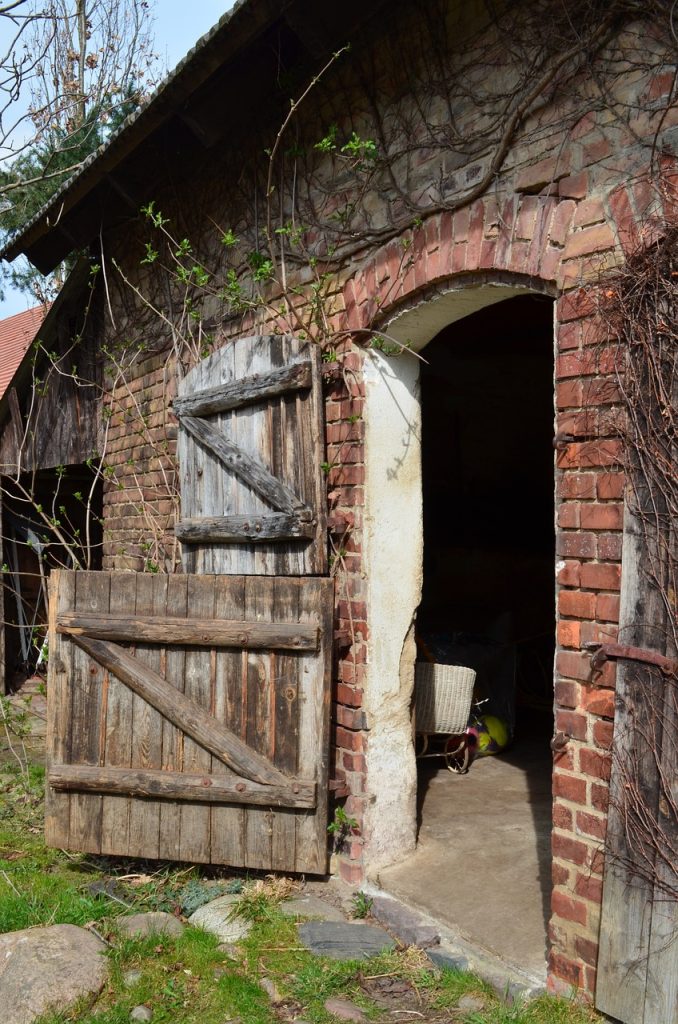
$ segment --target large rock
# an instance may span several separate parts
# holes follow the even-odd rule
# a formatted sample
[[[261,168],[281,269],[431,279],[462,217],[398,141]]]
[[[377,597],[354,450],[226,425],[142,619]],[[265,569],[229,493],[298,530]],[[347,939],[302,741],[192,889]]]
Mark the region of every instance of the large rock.
[[[172,915],[165,912],[152,912],[140,913],[118,918],[116,923],[120,932],[132,938],[146,937],[150,935],[161,935],[178,937],[184,932],[184,925]]]
[[[42,1014],[53,1008],[64,1010],[81,997],[98,993],[103,986],[107,975],[107,963],[102,954],[106,945],[89,931],[69,924],[60,924],[42,928],[33,928],[0,935],[0,1003],[3,1024],[29,1024]]]
[[[301,941],[315,955],[344,960],[364,959],[395,948],[395,943],[386,931],[379,927],[348,923],[311,921],[300,925],[298,929]]]
[[[189,919],[189,924],[203,929],[217,936],[222,943],[234,943],[247,936],[251,930],[252,922],[236,917],[231,917],[234,907],[240,900],[239,895],[224,895],[204,905],[194,912]]]

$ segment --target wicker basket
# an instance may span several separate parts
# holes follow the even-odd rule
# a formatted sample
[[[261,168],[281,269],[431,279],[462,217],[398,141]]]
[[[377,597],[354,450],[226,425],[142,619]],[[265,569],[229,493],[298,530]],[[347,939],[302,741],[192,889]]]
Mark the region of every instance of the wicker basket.
[[[418,733],[462,733],[467,727],[471,706],[473,689],[477,671],[467,667],[454,665],[420,662],[416,665],[415,684],[415,728]]]

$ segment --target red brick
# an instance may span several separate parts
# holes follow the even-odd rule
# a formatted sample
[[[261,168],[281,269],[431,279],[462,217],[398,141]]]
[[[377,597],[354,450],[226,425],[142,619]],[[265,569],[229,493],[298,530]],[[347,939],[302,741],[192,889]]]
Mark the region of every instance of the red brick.
[[[559,352],[579,348],[582,342],[582,326],[581,321],[570,321],[561,325],[557,331],[557,343]]]
[[[603,717],[609,718],[613,718],[614,714],[614,694],[612,690],[591,688],[584,691],[583,696],[583,706],[587,712]]]
[[[565,981],[571,986],[577,989],[581,988],[583,979],[583,969],[581,965],[551,949],[549,956],[549,966],[551,974]],[[564,989],[555,984],[551,976],[548,980],[549,992],[556,996],[567,997],[571,994],[570,989]]]
[[[607,812],[609,801],[609,790],[606,785],[594,783],[591,787],[591,805],[593,808],[602,812]]]
[[[577,199],[582,199],[587,195],[588,189],[588,171],[582,171],[577,174],[562,179],[559,184],[559,194],[563,197]]]
[[[335,734],[335,742],[338,747],[356,752],[362,752],[363,748],[363,737],[361,732],[353,732],[341,727],[337,727]]]
[[[621,530],[623,523],[623,510],[621,505],[615,504],[602,504],[593,503],[581,505],[581,525],[583,529],[600,530]]]
[[[578,831],[595,838],[603,840],[605,839],[607,823],[607,818],[580,811],[576,816],[576,826]]]
[[[573,223],[575,227],[581,227],[605,221],[606,217],[603,200],[598,196],[591,196],[578,203]]]
[[[568,529],[576,528],[579,526],[580,508],[580,504],[576,502],[563,502],[558,506],[557,515],[558,524],[561,528]]]
[[[596,607],[596,595],[569,591],[560,591],[558,595],[558,606],[560,614],[567,616],[586,619],[593,619]]]
[[[556,245],[560,247],[564,247],[571,226],[573,217],[576,209],[576,204],[571,200],[566,200],[558,203],[554,209],[551,222],[549,229],[549,236],[551,241]]]
[[[577,319],[588,315],[594,312],[596,308],[596,296],[593,288],[580,288],[571,291],[563,295],[558,299],[556,304],[558,321]]]
[[[574,408],[580,407],[582,403],[583,391],[581,380],[575,379],[558,381],[556,385],[556,404],[559,409]]]
[[[352,885],[358,884],[364,880],[364,870],[362,866],[358,864],[348,862],[340,858],[339,863],[339,873],[342,880]]]
[[[580,571],[581,563],[577,561],[564,561],[558,569],[556,578],[558,583],[562,586],[574,587],[578,587],[580,583]]]
[[[566,895],[556,890],[552,894],[552,910],[555,915],[563,919],[585,925],[587,921],[587,908],[585,904]]]
[[[618,591],[620,587],[621,571],[621,566],[614,564],[606,564],[584,563],[581,569],[581,586],[588,589],[610,590],[614,590]]]
[[[621,560],[622,554],[622,537],[620,532],[616,534],[605,534],[598,537],[598,557],[604,560],[616,561]]]
[[[558,486],[558,492],[559,496],[565,499],[593,499],[596,495],[596,475],[593,473],[586,473],[566,472],[559,475]]]
[[[586,781],[583,779],[562,774],[556,771],[553,778],[553,788],[554,796],[558,796],[571,802],[586,805],[587,801],[586,796]]]
[[[613,741],[613,721],[599,721],[593,723],[593,738],[596,745],[606,750],[611,750]]]
[[[361,707],[363,700],[363,690],[347,685],[344,683],[339,683],[337,687],[337,700],[341,703],[350,707]],[[354,670],[352,675],[355,675]]]
[[[619,622],[619,617],[620,599],[618,595],[609,595],[599,594],[596,600],[596,619],[603,622]]]
[[[587,964],[594,967],[597,965],[598,955],[598,944],[592,940],[582,936],[575,937],[575,950],[578,956]]]
[[[562,556],[579,559],[595,558],[597,553],[597,540],[594,534],[577,532],[567,532],[565,533],[559,533],[557,539],[557,553]],[[585,507],[587,506],[583,506],[581,512]]]
[[[557,710],[555,723],[556,731],[562,732],[573,739],[580,740],[585,740],[587,733],[587,720],[585,715],[576,713],[572,711]]]
[[[596,903],[600,904],[602,900],[602,880],[589,874],[578,873],[575,885],[575,892],[578,896]]]
[[[552,864],[552,885],[561,885],[565,886],[569,884],[570,874],[570,870],[564,865],[554,862]]]
[[[515,186],[515,192],[537,192],[568,174],[570,166],[570,149],[560,151],[555,155],[530,164],[519,171]]]
[[[558,643],[565,647],[579,648],[580,642],[581,625],[578,621],[570,620],[562,620],[558,623],[557,630],[557,635]],[[570,704],[565,706],[575,707],[577,704]],[[565,702],[560,700],[561,704]]]
[[[553,808],[553,827],[568,831],[572,831],[573,819],[572,809],[556,801]]]
[[[571,679],[579,680],[585,682],[589,682],[592,673],[590,656],[587,652],[559,651],[556,656],[556,670],[562,676]]]
[[[597,972],[595,968],[587,966],[584,972],[584,980],[582,984],[582,991],[586,993],[592,999],[596,990],[597,978]]]
[[[606,439],[594,441],[578,442],[569,444],[566,449],[558,451],[557,458],[557,465],[559,469],[599,467],[618,465],[622,457],[622,451],[621,442],[615,439]]]
[[[588,776],[603,780],[608,781],[610,777],[611,761],[611,755],[595,750],[583,748],[579,751],[579,765],[580,771]]]

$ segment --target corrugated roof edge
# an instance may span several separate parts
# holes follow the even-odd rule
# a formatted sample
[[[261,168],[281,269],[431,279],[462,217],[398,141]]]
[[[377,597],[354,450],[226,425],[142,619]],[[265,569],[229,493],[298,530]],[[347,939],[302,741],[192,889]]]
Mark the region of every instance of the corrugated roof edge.
[[[76,191],[76,187],[97,170],[97,165],[114,154],[116,149],[124,149],[123,145],[136,129],[141,133],[142,122],[149,121],[149,129],[153,127],[153,115],[162,116],[163,101],[171,99],[170,94],[191,67],[226,30],[243,9],[254,10],[260,0],[237,0],[233,7],[222,16],[212,29],[200,38],[195,45],[160,84],[141,108],[127,118],[110,138],[84,161],[79,170],[63,184],[40,210],[18,233],[14,235],[0,251],[0,258],[11,261],[23,252],[28,238],[44,218],[48,218],[52,210],[66,203],[69,193]],[[50,228],[50,224],[46,223],[45,228]]]

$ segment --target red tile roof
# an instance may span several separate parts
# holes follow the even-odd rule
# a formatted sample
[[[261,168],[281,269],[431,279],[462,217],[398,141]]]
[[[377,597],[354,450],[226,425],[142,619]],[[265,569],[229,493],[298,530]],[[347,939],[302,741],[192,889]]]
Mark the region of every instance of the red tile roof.
[[[0,321],[0,397],[1,399],[21,362],[26,351],[35,337],[48,310],[47,306],[40,305]]]

